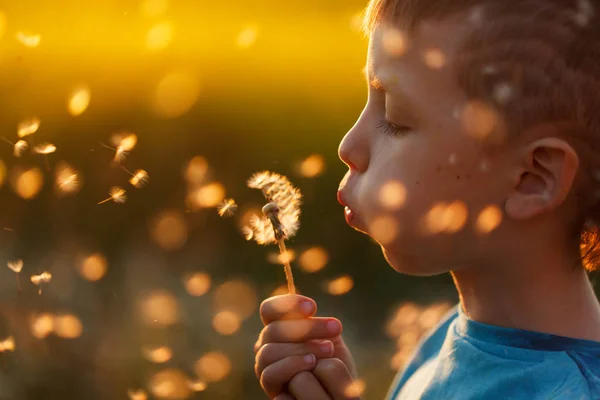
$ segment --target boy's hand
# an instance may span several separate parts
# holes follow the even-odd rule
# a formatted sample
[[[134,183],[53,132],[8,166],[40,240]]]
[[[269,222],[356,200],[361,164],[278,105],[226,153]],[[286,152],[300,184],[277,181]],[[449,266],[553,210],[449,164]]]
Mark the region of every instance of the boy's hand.
[[[255,371],[265,392],[273,399],[278,395],[289,396],[289,392],[299,400],[310,399],[343,399],[352,399],[344,395],[344,391],[352,382],[352,378],[355,374],[355,368],[351,355],[341,337],[342,326],[339,320],[332,318],[320,318],[312,317],[316,311],[316,304],[312,299],[298,295],[284,295],[267,299],[261,304],[260,313],[265,327],[262,331],[255,346],[256,358]]]

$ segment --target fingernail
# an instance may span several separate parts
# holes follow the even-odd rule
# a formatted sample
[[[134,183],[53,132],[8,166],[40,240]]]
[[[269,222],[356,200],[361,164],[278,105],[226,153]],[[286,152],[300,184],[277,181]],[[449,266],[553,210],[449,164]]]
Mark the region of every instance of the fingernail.
[[[312,314],[314,308],[312,303],[308,301],[305,301],[300,304],[300,310],[301,310],[303,314],[310,315]]]
[[[311,354],[307,354],[309,355],[305,355],[303,358],[306,364],[311,365],[313,365],[314,364],[316,360],[315,355]]]
[[[333,343],[330,341],[325,340],[321,342],[320,341],[319,347],[323,353],[329,354],[333,353]]]
[[[339,332],[340,330],[340,325],[338,321],[336,321],[332,320],[327,323],[327,329],[329,333],[335,334]]]

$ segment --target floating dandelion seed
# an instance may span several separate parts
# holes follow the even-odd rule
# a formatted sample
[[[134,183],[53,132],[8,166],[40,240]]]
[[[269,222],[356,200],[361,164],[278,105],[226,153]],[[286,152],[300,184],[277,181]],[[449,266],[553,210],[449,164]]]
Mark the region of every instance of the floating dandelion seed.
[[[52,275],[48,272],[44,272],[39,275],[35,275],[31,276],[31,282],[35,285],[39,287],[39,289],[38,293],[41,294],[42,290],[42,285],[45,284],[49,283],[52,278]]]
[[[232,199],[225,199],[218,207],[218,214],[222,217],[229,217],[233,216],[238,207],[237,203]]]
[[[0,342],[0,352],[13,351],[14,351],[15,347],[15,342],[14,338],[11,336],[1,341]]]
[[[43,143],[38,145],[37,145],[33,148],[33,152],[39,154],[45,155],[50,154],[55,152],[57,148],[54,144],[48,143]]]
[[[126,194],[126,190],[123,189],[119,187],[115,186],[110,189],[109,193],[110,197],[99,202],[96,204],[102,204],[112,200],[116,203],[123,203],[127,200]]]
[[[146,185],[149,179],[149,175],[148,172],[142,169],[138,169],[133,173],[131,179],[130,177],[129,183],[133,186],[137,188],[140,188]]]
[[[18,124],[17,131],[18,137],[21,138],[34,134],[39,128],[41,123],[40,119],[36,117],[33,117],[28,119],[24,120]]]
[[[262,218],[255,215],[250,219],[250,227],[253,232],[253,239],[260,244],[277,243],[281,254],[287,254],[285,240],[294,236],[299,227],[300,206],[302,197],[300,191],[292,185],[287,177],[268,171],[264,171],[253,175],[248,182],[248,187],[261,190],[268,203],[262,210],[263,214]],[[290,263],[286,262],[284,266],[287,281],[290,294],[295,294],[295,288]]]
[[[62,162],[57,165],[55,175],[55,191],[58,195],[71,194],[77,193],[80,188],[81,182],[78,173],[71,166],[64,162]]]
[[[19,259],[20,260],[10,261],[7,264],[8,268],[15,272],[16,274],[16,279],[18,291],[19,294],[21,294],[21,289],[19,275],[23,267],[23,260]]]
[[[16,37],[17,40],[27,47],[32,48],[38,47],[41,41],[41,35],[37,34],[27,34],[23,32],[17,32]]]
[[[124,161],[126,157],[135,147],[137,143],[138,139],[136,134],[129,132],[119,132],[112,135],[111,140],[112,143],[115,147],[108,146],[101,143],[101,145],[111,150],[115,151],[114,162],[120,163]]]
[[[15,157],[21,157],[29,147],[29,144],[24,140],[18,140],[14,145],[13,149],[13,153]]]

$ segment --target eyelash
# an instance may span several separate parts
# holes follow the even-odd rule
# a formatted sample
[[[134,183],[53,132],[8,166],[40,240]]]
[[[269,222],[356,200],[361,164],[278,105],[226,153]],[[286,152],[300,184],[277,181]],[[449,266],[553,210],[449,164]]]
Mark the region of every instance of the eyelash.
[[[382,130],[385,134],[392,136],[398,136],[403,135],[409,132],[410,128],[402,126],[403,127],[399,127],[390,123],[387,121],[383,120],[377,124],[377,128]]]

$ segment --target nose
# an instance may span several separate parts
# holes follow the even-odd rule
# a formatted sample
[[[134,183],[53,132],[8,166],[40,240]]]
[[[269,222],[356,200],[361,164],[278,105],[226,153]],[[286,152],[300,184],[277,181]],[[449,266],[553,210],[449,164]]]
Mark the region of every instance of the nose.
[[[363,115],[361,117],[344,137],[339,145],[338,154],[340,159],[351,169],[362,173],[367,170],[369,163],[369,149],[368,134],[365,129],[363,119]]]

